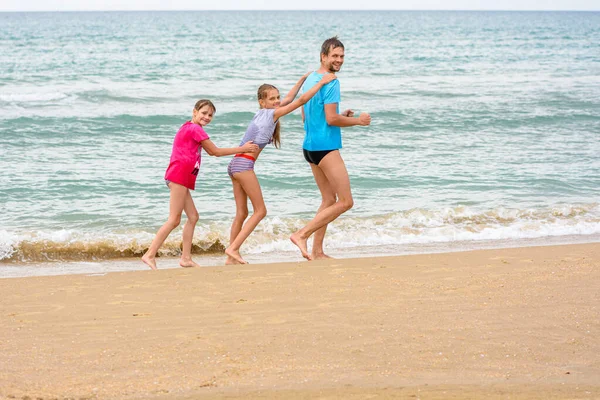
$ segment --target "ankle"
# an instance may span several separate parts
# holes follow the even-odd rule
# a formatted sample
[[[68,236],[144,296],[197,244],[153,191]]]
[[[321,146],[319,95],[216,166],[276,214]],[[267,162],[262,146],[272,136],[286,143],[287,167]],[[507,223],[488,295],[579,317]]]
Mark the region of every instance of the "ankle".
[[[297,238],[302,240],[306,240],[307,238],[307,237],[302,230],[299,230],[294,233],[291,235]]]

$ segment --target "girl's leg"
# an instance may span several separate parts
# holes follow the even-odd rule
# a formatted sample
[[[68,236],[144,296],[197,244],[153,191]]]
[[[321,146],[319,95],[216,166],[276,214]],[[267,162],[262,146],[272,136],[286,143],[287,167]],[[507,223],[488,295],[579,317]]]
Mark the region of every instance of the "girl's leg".
[[[319,211],[311,221],[304,227],[292,234],[290,238],[293,243],[300,249],[302,256],[308,260],[312,260],[312,256],[308,253],[307,244],[308,238],[319,229],[331,222],[353,206],[353,200],[351,190],[349,177],[343,160],[340,155],[339,151],[332,151],[323,158],[318,167],[322,170],[330,184],[337,197],[337,201],[333,204]]]
[[[264,202],[260,185],[254,171],[244,171],[234,175],[234,177],[240,184],[243,190],[250,199],[253,207],[253,215],[247,220],[234,240],[224,252],[238,262],[244,264],[248,263],[240,256],[239,249],[243,243],[256,227],[261,220],[266,216],[267,212]]]
[[[193,237],[195,226],[199,218],[199,216],[189,189],[185,198],[184,211],[187,217],[187,221],[184,226],[183,233],[182,255],[180,261],[180,267],[200,267],[192,259],[191,254],[191,250]]]
[[[158,231],[149,248],[142,258],[142,261],[149,266],[152,270],[157,270],[155,259],[156,253],[173,229],[174,229],[180,224],[181,216],[184,207],[186,196],[189,192],[187,188],[181,185],[172,182],[169,184],[170,192],[170,201],[169,216],[167,221]]]
[[[230,234],[230,244],[233,242],[240,232],[245,221],[248,215],[247,196],[239,181],[231,177],[233,189],[234,197],[236,204],[236,214],[234,219],[232,223]],[[235,264],[239,264],[232,256],[227,256],[226,265]]]

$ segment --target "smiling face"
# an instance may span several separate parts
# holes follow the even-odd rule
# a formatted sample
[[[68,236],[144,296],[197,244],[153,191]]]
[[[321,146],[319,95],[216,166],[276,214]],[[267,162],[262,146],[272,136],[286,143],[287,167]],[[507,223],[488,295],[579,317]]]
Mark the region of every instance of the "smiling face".
[[[328,54],[321,54],[321,66],[330,72],[333,73],[339,72],[344,62],[344,57],[345,55],[343,47],[339,47],[333,48],[333,46],[330,46]]]
[[[209,124],[213,119],[214,109],[209,105],[203,105],[199,110],[193,109],[193,115],[192,122],[201,126],[205,126]]]
[[[276,108],[280,106],[280,95],[278,89],[274,88],[270,88],[263,91],[260,97],[259,102],[261,108],[268,109],[272,109]]]

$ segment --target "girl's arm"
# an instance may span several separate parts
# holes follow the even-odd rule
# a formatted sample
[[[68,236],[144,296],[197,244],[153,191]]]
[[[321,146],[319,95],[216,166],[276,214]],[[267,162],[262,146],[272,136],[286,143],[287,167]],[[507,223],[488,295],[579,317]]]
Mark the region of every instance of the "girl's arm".
[[[294,100],[298,93],[302,85],[306,79],[312,72],[308,72],[299,79],[299,80],[292,88],[280,103],[280,108],[289,104]]]
[[[273,117],[274,121],[276,121],[281,117],[288,114],[304,104],[310,100],[323,86],[338,78],[333,74],[329,73],[324,75],[320,81],[316,84],[308,91],[301,95],[298,99],[287,105],[278,107],[274,112]]]
[[[259,147],[251,141],[247,142],[242,146],[233,148],[220,148],[215,145],[209,138],[201,142],[201,144],[204,149],[210,156],[214,156],[218,157],[240,153],[253,153],[258,151]]]

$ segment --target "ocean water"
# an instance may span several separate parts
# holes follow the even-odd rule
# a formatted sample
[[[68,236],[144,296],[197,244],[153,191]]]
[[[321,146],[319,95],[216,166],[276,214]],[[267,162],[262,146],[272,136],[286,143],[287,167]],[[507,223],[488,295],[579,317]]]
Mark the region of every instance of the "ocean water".
[[[162,182],[175,132],[190,117],[194,101],[207,97],[217,105],[216,117],[206,129],[217,146],[236,146],[257,107],[255,90],[264,82],[275,84],[284,95],[303,73],[318,68],[320,44],[326,38],[337,34],[346,46],[346,60],[339,77],[342,90],[341,108],[372,113],[372,126],[343,129],[343,154],[351,179],[356,206],[329,227],[325,251],[339,257],[413,253],[553,243],[600,242],[600,12],[232,12],[140,12],[0,13],[0,277],[69,273],[89,273],[146,268],[138,260],[168,216],[168,190]],[[241,250],[252,263],[301,259],[287,237],[314,215],[321,199],[301,150],[304,129],[298,112],[283,118],[282,149],[266,148],[256,166],[269,214]],[[222,253],[235,208],[226,166],[230,158],[214,158],[205,154],[194,197],[201,218],[194,237],[196,260],[205,266],[223,263]],[[158,266],[175,267],[181,239],[181,229],[172,233],[162,250]]]

